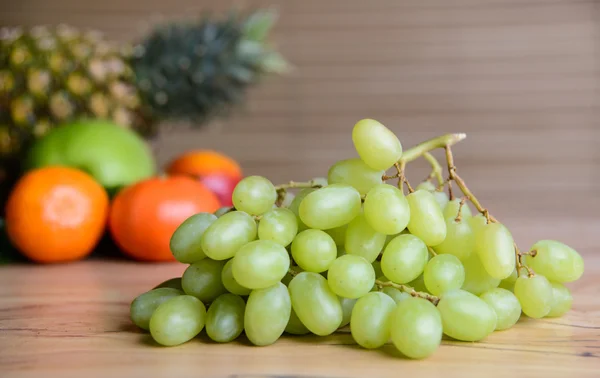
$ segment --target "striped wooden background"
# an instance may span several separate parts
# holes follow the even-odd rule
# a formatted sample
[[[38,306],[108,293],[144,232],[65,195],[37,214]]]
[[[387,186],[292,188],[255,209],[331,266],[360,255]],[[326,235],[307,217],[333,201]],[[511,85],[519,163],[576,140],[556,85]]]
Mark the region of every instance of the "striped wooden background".
[[[225,152],[240,160],[248,174],[265,174],[276,182],[322,176],[333,161],[353,155],[349,130],[359,118],[375,117],[397,132],[406,147],[443,132],[466,132],[469,138],[455,149],[459,171],[498,217],[539,231],[535,237],[552,237],[545,229],[570,230],[560,235],[572,242],[593,237],[600,224],[600,167],[600,2],[592,0],[330,0],[247,1],[187,0],[105,0],[97,2],[74,0],[25,0],[5,2],[0,13],[0,25],[51,24],[61,22],[104,30],[111,39],[132,40],[143,34],[152,22],[198,13],[204,10],[222,11],[233,5],[248,7],[273,3],[282,13],[274,37],[281,50],[296,66],[295,72],[287,78],[273,78],[252,92],[247,108],[229,120],[208,125],[200,133],[179,132],[162,136],[157,143],[159,159],[162,163],[186,149],[211,147]],[[415,180],[425,175],[425,164],[418,162],[408,175]]]

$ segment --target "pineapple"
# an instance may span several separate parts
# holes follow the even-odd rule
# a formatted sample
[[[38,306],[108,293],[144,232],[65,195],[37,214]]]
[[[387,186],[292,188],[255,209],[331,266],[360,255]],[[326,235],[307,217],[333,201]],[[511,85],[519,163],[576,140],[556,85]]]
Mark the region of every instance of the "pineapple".
[[[110,119],[124,127],[129,127],[146,137],[154,136],[162,120],[190,121],[195,125],[201,125],[214,117],[228,114],[231,109],[244,100],[246,89],[266,74],[282,74],[290,68],[282,56],[268,46],[266,39],[277,15],[267,9],[240,15],[233,13],[222,19],[205,16],[195,21],[175,21],[157,26],[139,42],[121,45],[108,42],[96,31],[84,31],[68,26],[3,29],[0,33],[0,186],[4,187],[9,179],[19,174],[21,157],[32,142],[52,128],[82,117]]]
[[[53,126],[80,117],[110,118],[119,123],[128,126],[134,124],[134,115],[140,103],[131,68],[124,59],[119,48],[104,41],[98,33],[81,31],[62,25],[55,28],[36,27],[26,32],[18,29],[3,30],[0,55],[0,157],[5,158],[17,157],[32,139],[43,135]]]
[[[289,71],[289,66],[279,53],[268,47],[266,38],[275,19],[275,12],[267,10],[255,12],[242,19],[233,13],[223,20],[213,21],[210,17],[206,16],[198,22],[174,23],[159,26],[137,45],[133,46],[129,62],[135,74],[135,78],[142,104],[146,107],[142,114],[152,119],[171,119],[191,121],[198,126],[214,117],[228,114],[234,105],[241,103],[244,99],[245,91],[250,85],[257,83],[264,74],[281,74]]]

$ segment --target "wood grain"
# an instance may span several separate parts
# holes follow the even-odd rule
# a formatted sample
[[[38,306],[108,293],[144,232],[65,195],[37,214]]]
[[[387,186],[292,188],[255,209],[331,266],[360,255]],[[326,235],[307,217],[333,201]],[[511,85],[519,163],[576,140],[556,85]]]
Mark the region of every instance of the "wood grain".
[[[583,249],[586,271],[580,281],[569,285],[574,295],[573,310],[562,318],[535,320],[524,317],[510,330],[495,333],[479,344],[444,340],[442,346],[431,358],[421,361],[405,360],[390,343],[379,350],[369,351],[359,348],[346,332],[322,338],[314,336],[295,337],[286,335],[271,347],[253,347],[244,338],[230,344],[218,344],[208,341],[205,334],[181,346],[168,348],[156,346],[148,335],[137,330],[128,319],[129,303],[138,294],[151,288],[161,281],[181,274],[185,267],[180,264],[139,264],[121,261],[89,261],[57,266],[24,266],[0,268],[0,374],[3,378],[56,377],[193,377],[224,378],[295,377],[348,378],[413,376],[433,377],[442,375],[452,377],[564,377],[568,375],[579,377],[596,377],[600,366],[600,300],[598,296],[598,278],[600,274],[600,255],[589,249]]]
[[[249,101],[233,118],[206,125],[198,132],[168,130],[154,142],[161,166],[186,149],[215,148],[240,160],[247,174],[264,174],[276,182],[322,176],[334,161],[355,155],[348,132],[359,118],[370,117],[379,119],[395,131],[407,147],[429,137],[448,132],[466,132],[470,137],[456,149],[459,169],[477,193],[484,193],[491,207],[504,212],[503,219],[511,219],[514,210],[533,216],[549,208],[567,218],[600,211],[600,200],[572,205],[556,198],[593,198],[600,188],[598,174],[600,131],[600,1],[591,0],[372,0],[292,0],[284,1],[146,0],[87,2],[72,0],[27,0],[7,2],[0,13],[0,25],[66,24],[103,30],[109,38],[121,41],[136,41],[156,22],[191,16],[205,11],[222,12],[233,6],[250,7],[274,4],[282,13],[273,36],[276,43],[297,69],[286,78],[271,78],[250,92]],[[418,161],[408,173],[417,180],[424,176],[426,164]]]

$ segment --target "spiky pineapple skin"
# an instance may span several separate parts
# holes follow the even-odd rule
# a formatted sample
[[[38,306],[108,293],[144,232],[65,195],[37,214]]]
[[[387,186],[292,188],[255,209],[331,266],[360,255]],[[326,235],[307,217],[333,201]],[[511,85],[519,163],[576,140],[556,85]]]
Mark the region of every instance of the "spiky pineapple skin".
[[[245,101],[247,90],[258,83],[267,74],[277,74],[287,72],[287,63],[265,40],[276,18],[276,12],[270,9],[260,9],[249,13],[230,12],[226,17],[205,16],[195,20],[168,22],[157,26],[133,47],[130,62],[142,101],[152,118],[185,121],[192,125],[201,125],[214,118],[227,115]]]
[[[26,30],[18,28],[4,28],[0,34],[0,159],[18,158],[31,142],[58,125],[86,117],[108,119],[126,127],[139,128],[141,132],[145,128],[139,117],[140,100],[138,91],[134,84],[134,74],[124,57],[121,47],[107,42],[98,32],[81,30],[62,25],[55,27],[36,27]]]

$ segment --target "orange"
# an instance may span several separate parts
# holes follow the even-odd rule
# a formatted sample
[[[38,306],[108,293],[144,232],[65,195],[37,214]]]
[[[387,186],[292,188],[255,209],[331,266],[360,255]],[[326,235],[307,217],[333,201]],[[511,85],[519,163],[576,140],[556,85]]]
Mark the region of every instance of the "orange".
[[[78,260],[90,254],[97,244],[105,229],[109,207],[109,200],[106,191],[90,175],[74,168],[62,167],[46,167],[30,171],[20,178],[11,192],[6,205],[6,230],[8,238],[21,253],[33,261],[41,263],[54,263]]]
[[[113,200],[109,216],[109,228],[113,239],[126,255],[136,260],[143,261],[174,261],[169,245],[170,238],[178,226],[190,216],[200,212],[214,212],[221,206],[217,197],[200,182],[187,176],[170,176],[168,177],[155,177],[138,182],[120,191]]]
[[[194,150],[185,153],[179,156],[169,163],[165,172],[170,175],[189,175],[197,178],[214,174],[220,174],[235,178],[242,177],[242,171],[240,165],[233,159],[221,153],[210,150]]]

